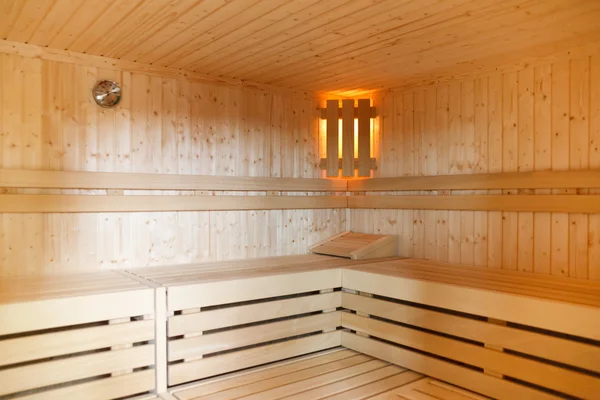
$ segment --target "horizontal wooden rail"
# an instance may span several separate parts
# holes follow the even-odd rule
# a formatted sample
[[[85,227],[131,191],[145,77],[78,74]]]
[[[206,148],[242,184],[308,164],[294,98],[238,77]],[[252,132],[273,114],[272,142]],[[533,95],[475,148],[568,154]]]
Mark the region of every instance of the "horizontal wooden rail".
[[[485,211],[540,212],[591,213],[600,213],[600,195],[481,195],[467,196],[455,195],[451,196],[444,195],[440,196],[358,196],[348,197],[348,208],[382,209],[407,209],[440,210]]]
[[[429,176],[386,178],[379,178],[348,181],[348,191],[410,191],[433,190],[475,190],[498,189],[533,189],[556,188],[600,188],[600,170],[578,170],[576,171],[552,171],[481,174]]]
[[[86,195],[0,195],[0,213],[74,213],[97,212],[148,212],[171,211],[215,211],[238,210],[305,209],[330,209],[347,207],[347,196],[159,196],[108,196]]]
[[[166,174],[70,171],[28,170],[16,170],[0,169],[0,187],[9,188],[43,188],[66,189],[118,189],[141,190],[206,190],[229,191],[307,191],[316,192],[323,191],[330,192],[347,190],[347,181],[322,179],[296,178],[246,177]]]

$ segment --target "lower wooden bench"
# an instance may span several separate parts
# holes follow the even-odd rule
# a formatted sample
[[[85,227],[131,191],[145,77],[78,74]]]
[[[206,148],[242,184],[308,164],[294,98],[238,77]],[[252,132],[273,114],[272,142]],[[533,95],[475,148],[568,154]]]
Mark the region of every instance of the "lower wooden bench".
[[[172,386],[334,347],[341,345],[341,314],[338,309],[341,305],[341,267],[352,261],[316,255],[277,257],[248,261],[224,262],[190,266],[148,268],[129,271],[142,278],[167,288],[168,385]]]
[[[453,266],[419,260],[401,260],[345,269],[343,275],[342,307],[350,311],[342,313],[342,326],[349,330],[342,333],[343,346],[494,398],[503,399],[544,399],[569,398],[600,399],[600,283],[550,277],[535,277],[504,271],[492,271],[479,268]]]
[[[0,282],[0,398],[37,399],[72,399],[105,400],[147,393],[155,389],[155,330],[154,315],[156,290],[116,272],[25,278],[3,278]]]

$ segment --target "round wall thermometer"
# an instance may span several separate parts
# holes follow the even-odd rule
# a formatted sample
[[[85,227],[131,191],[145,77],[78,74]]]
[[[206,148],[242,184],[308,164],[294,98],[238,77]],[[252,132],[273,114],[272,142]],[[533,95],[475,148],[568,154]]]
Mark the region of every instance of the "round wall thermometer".
[[[108,108],[116,106],[119,102],[121,98],[121,89],[117,83],[113,81],[107,80],[103,80],[98,82],[97,82],[92,91],[95,102],[101,107]]]

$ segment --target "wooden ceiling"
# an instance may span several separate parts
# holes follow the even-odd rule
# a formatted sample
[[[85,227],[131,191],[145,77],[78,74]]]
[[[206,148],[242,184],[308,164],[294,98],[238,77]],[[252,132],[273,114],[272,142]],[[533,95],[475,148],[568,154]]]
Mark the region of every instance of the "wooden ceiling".
[[[541,57],[582,44],[600,42],[600,0],[226,0],[3,0],[0,4],[0,37],[7,40],[203,73],[214,76],[322,92],[350,92],[354,90],[378,90],[432,82],[446,76],[468,74],[529,58]]]

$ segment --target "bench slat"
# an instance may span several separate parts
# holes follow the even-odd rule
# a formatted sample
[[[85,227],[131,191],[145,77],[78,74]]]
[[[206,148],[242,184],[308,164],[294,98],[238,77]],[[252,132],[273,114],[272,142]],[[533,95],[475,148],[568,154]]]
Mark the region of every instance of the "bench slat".
[[[341,344],[340,331],[335,331],[274,344],[202,359],[190,362],[175,364],[169,368],[169,384],[174,385],[246,368],[257,365],[297,356],[308,353],[335,347]]]
[[[386,301],[346,293],[342,293],[342,306],[352,310],[419,327],[500,347],[586,369],[600,373],[600,347],[537,333],[489,323],[481,321]]]
[[[0,371],[0,395],[10,394],[51,385],[97,376],[117,371],[142,367],[154,364],[154,345],[144,345],[116,351],[108,351],[58,360],[51,361],[13,368]]]

